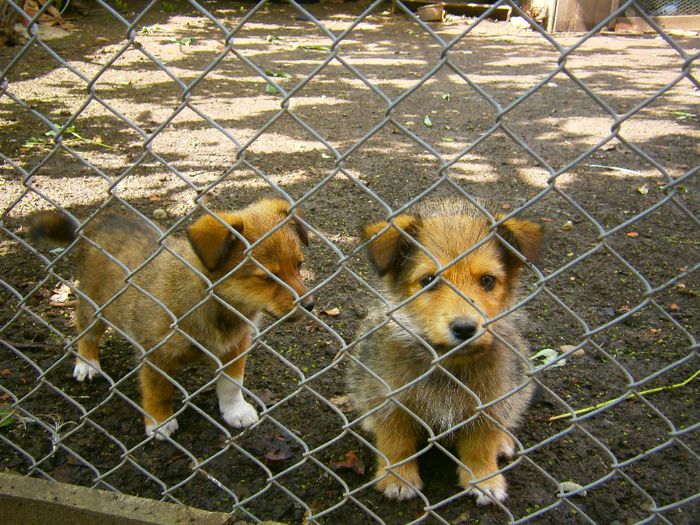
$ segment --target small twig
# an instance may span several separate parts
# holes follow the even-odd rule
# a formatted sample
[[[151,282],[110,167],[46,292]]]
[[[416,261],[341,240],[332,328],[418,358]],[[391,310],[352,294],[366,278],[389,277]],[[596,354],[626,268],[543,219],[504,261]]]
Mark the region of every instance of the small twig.
[[[682,387],[686,385],[700,374],[700,369],[684,381],[680,383],[655,388],[639,392],[640,393],[633,392],[628,394],[621,399],[624,401],[634,396],[641,395],[641,396]],[[591,406],[574,411],[573,413],[569,412],[548,418],[550,422],[569,417],[581,415],[604,407],[618,401],[619,398],[617,399],[608,400],[593,406]]]

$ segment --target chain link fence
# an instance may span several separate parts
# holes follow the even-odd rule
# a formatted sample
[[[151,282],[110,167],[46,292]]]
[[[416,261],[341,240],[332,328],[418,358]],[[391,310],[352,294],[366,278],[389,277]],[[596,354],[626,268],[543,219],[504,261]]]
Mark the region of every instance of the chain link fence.
[[[402,2],[364,2],[339,5],[259,2],[93,2],[83,18],[63,11],[63,26],[37,23],[55,2],[38,3],[31,16],[14,0],[3,2],[26,22],[26,41],[1,50],[0,75],[2,210],[0,256],[0,460],[3,470],[232,513],[243,521],[427,523],[692,523],[698,511],[697,313],[698,201],[697,35],[666,33],[632,0],[623,3],[586,35],[550,35],[514,2],[498,1],[477,18],[450,16],[440,24],[425,23]],[[529,384],[538,390],[520,428],[510,431],[516,453],[498,464],[508,481],[508,498],[479,507],[454,474],[460,464],[451,437],[464,423],[445,429],[427,429],[416,453],[425,485],[414,499],[397,503],[375,491],[376,444],[360,425],[366,415],[355,412],[343,380],[355,349],[387,322],[401,323],[401,310],[378,284],[359,234],[361,225],[410,213],[423,201],[447,195],[473,202],[493,227],[512,217],[527,217],[545,226],[543,254],[523,269],[522,296],[496,319],[528,314],[523,331],[533,350],[526,377],[505,398]],[[157,233],[158,255],[196,217],[248,205],[263,196],[284,198],[312,234],[303,274],[317,307],[300,324],[261,319],[250,343],[243,392],[259,413],[259,420],[242,431],[222,423],[213,389],[226,364],[195,340],[205,359],[174,376],[179,430],[163,441],[144,434],[137,377],[149,352],[113,322],[103,343],[100,372],[92,381],[76,382],[71,375],[81,337],[70,320],[81,289],[72,266],[75,246],[54,250],[30,240],[29,224],[38,211],[57,210],[77,220],[80,232],[109,210],[137,219]],[[603,33],[610,21],[633,8],[657,34],[622,36]],[[527,29],[490,21],[489,15],[503,5],[530,23]],[[184,319],[169,312],[174,336]],[[128,286],[136,286],[141,266],[127,275]],[[215,283],[209,283],[204,300],[215,297]],[[437,355],[431,373],[446,370]],[[482,415],[491,404],[476,400]]]

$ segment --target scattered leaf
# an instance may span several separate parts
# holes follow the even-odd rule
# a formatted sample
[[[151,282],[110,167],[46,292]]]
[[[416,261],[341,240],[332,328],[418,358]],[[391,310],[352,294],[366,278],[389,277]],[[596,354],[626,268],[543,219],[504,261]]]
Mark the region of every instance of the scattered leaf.
[[[672,303],[669,308],[671,312],[677,312],[681,309],[679,307],[676,303]]]
[[[60,284],[54,289],[54,293],[50,297],[50,303],[53,305],[61,305],[67,302],[71,294],[71,289],[64,284]]]
[[[677,120],[682,120],[680,121],[689,120],[697,120],[698,116],[696,114],[680,111],[673,112],[673,113],[676,117]]]
[[[294,456],[292,449],[286,441],[280,439],[275,441],[273,448],[264,454],[265,459],[272,462],[283,461],[290,459]]]
[[[334,158],[330,155],[324,152],[325,153],[321,153],[321,157],[325,159],[330,159]]]
[[[10,368],[4,368],[0,369],[0,376],[3,376],[1,377],[6,378],[10,376],[11,375],[11,371]]]
[[[315,332],[320,330],[320,328],[315,321],[311,321],[306,324],[304,328],[306,332]]]
[[[300,45],[296,47],[307,50],[324,51],[329,51],[331,50],[330,46],[323,45],[305,44],[304,45]]]
[[[610,151],[616,149],[617,145],[618,144],[611,142],[609,142],[600,147],[601,152],[602,151]]]
[[[449,94],[443,94],[442,97],[442,99],[446,101],[450,101],[451,97],[451,95]]]
[[[261,390],[255,390],[251,392],[267,407],[274,405],[277,401],[272,391],[268,389]]]
[[[264,71],[267,76],[278,78],[291,78],[292,74],[285,72],[275,72],[269,69],[267,69]]]
[[[13,412],[9,406],[0,406],[0,428],[9,427],[15,423],[15,419],[13,416]]]
[[[331,464],[334,469],[348,469],[353,471],[360,476],[364,476],[365,472],[365,466],[361,459],[359,459],[354,451],[351,450],[346,452],[343,460],[338,462],[332,462]]]
[[[140,32],[146,34],[152,34],[157,32],[161,29],[160,28],[158,24],[156,24],[149,26],[145,26],[141,28]]]
[[[348,413],[352,411],[353,407],[351,399],[348,395],[341,395],[335,396],[329,399],[332,404],[337,407],[340,411],[344,413]]]
[[[637,192],[641,194],[642,195],[646,195],[649,193],[649,189],[647,185],[645,184],[637,188]]]
[[[560,493],[564,494],[572,492],[582,490],[583,486],[577,483],[570,481],[567,481],[560,483],[559,488]],[[576,494],[578,496],[586,496],[588,491],[583,491]]]
[[[627,233],[627,237],[633,238],[637,238],[639,235],[639,233],[637,232],[632,231]]]
[[[276,87],[270,84],[267,84],[265,88],[265,92],[268,93],[273,94],[277,94],[279,91]]]
[[[336,317],[341,314],[340,313],[340,309],[336,307],[335,308],[327,309],[322,312],[330,317]]]
[[[562,359],[554,363],[554,362],[560,355],[553,349],[549,348],[545,348],[536,353],[530,357],[530,360],[542,360],[540,367],[544,368],[549,366],[553,367],[557,367],[564,366],[566,360]]]
[[[642,174],[638,171],[620,167],[604,165],[592,164],[587,165],[594,168],[605,169],[633,175],[640,175]]]
[[[443,140],[445,142],[455,142],[455,139],[451,137],[443,137],[442,141]]]
[[[561,230],[564,231],[569,231],[573,230],[574,226],[573,222],[569,220],[562,225]]]
[[[427,115],[426,115],[423,120],[423,123],[426,127],[431,128],[432,128],[433,124],[429,116]]]
[[[286,437],[278,432],[270,434],[256,434],[244,442],[244,447],[257,455],[262,456],[267,460],[272,462],[279,461],[283,461],[292,458],[295,454]]]

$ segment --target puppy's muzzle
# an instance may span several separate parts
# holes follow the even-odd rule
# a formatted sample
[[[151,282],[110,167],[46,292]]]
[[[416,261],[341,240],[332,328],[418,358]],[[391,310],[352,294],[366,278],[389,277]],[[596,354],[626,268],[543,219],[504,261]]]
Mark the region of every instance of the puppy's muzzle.
[[[449,327],[451,336],[460,341],[465,341],[471,338],[476,334],[478,327],[475,322],[466,318],[457,318],[450,323]]]
[[[315,301],[313,297],[314,296],[306,296],[300,303],[300,305],[306,310],[310,312],[314,309],[315,305]]]
[[[315,305],[315,301],[312,295],[307,297],[303,298],[294,309],[292,315],[287,320],[293,321],[297,321],[303,319],[305,315],[302,308],[310,313],[312,311]]]

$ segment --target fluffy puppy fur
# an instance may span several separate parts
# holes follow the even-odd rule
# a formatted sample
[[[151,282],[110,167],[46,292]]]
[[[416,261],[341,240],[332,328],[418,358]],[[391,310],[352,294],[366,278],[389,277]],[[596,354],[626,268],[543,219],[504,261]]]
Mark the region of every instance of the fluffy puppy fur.
[[[92,219],[78,235],[76,223],[57,213],[40,214],[33,219],[33,236],[66,244],[79,239],[75,247],[79,296],[74,323],[80,335],[78,353],[73,374],[76,380],[93,379],[99,372],[98,345],[108,323],[135,343],[145,355],[140,371],[140,380],[146,432],[163,440],[178,428],[172,405],[174,384],[170,378],[186,364],[205,355],[203,347],[225,365],[215,387],[224,422],[234,427],[246,427],[259,420],[255,408],[244,400],[241,389],[246,357],[243,353],[249,348],[254,324],[263,310],[274,317],[298,318],[304,315],[300,308],[313,309],[313,300],[302,281],[300,270],[303,259],[301,244],[308,245],[307,232],[294,217],[269,235],[289,214],[289,203],[280,199],[264,199],[242,210],[229,213],[205,214],[187,228],[186,236],[170,236],[161,241],[160,233],[139,219],[109,214]],[[252,251],[252,259],[245,256],[246,246],[238,234],[251,244],[265,237]],[[206,279],[215,285],[209,294]]]
[[[449,435],[456,447],[458,458],[468,468],[458,467],[459,483],[482,504],[506,499],[506,481],[498,471],[498,455],[512,455],[515,446],[508,432],[518,425],[534,391],[526,379],[528,346],[520,334],[521,316],[517,313],[489,322],[514,304],[523,259],[536,260],[543,234],[539,224],[511,217],[494,230],[486,218],[465,200],[447,199],[424,203],[415,213],[397,216],[391,225],[383,220],[364,227],[363,238],[368,241],[369,258],[382,280],[385,295],[393,305],[403,304],[388,322],[383,310],[372,315],[363,333],[385,323],[356,346],[346,379],[357,413],[373,412],[362,419],[362,427],[374,435],[378,451],[377,488],[389,498],[402,500],[413,497],[423,486],[418,470],[417,451],[427,425],[437,434]],[[483,410],[476,408],[500,399]],[[508,243],[502,243],[494,232]]]

